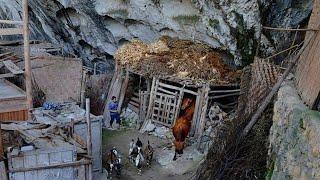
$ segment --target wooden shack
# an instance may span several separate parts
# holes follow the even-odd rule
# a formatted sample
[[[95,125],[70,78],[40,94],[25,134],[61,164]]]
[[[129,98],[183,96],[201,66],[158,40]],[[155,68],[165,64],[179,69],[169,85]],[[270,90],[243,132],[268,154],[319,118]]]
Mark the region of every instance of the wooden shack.
[[[149,122],[171,128],[174,124],[179,114],[182,101],[186,97],[192,97],[196,102],[196,106],[193,117],[190,135],[198,137],[202,134],[208,114],[207,112],[211,104],[225,98],[224,102],[220,101],[222,106],[234,105],[240,92],[238,83],[240,72],[230,68],[223,62],[223,56],[219,53],[204,45],[183,40],[173,39],[169,39],[165,37],[154,43],[146,45],[138,41],[134,41],[120,48],[116,54],[117,65],[114,76],[112,80],[108,96],[109,101],[113,95],[119,98],[119,106],[127,106],[138,114],[143,125],[141,127],[142,133]],[[134,92],[128,93],[128,86],[133,80]],[[126,104],[122,103],[128,98],[131,100]],[[105,119],[108,119],[108,114],[105,112]]]

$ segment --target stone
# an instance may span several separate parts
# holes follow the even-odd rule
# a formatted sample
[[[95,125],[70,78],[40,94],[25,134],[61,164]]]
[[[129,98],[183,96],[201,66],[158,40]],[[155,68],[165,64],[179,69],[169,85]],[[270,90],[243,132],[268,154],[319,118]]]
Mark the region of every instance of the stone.
[[[296,27],[307,18],[311,11],[313,1],[309,0],[302,3],[289,0],[285,3],[278,1],[271,3],[263,0],[264,7],[259,9],[259,1],[253,0],[237,0],[231,1],[227,0],[213,1],[200,0],[186,1],[160,1],[156,3],[150,0],[129,1],[115,0],[97,0],[93,3],[89,0],[60,0],[56,1],[40,0],[29,0],[31,39],[46,40],[54,44],[61,44],[65,52],[75,54],[83,59],[87,65],[93,66],[92,61],[105,62],[99,63],[98,68],[108,72],[112,72],[114,63],[112,57],[117,49],[126,42],[136,37],[146,42],[150,42],[164,35],[202,42],[232,55],[228,62],[233,65],[241,65],[243,60],[252,59],[255,51],[255,44],[261,32],[261,19],[265,19],[270,26],[281,26]],[[21,20],[21,1],[14,1],[0,0],[0,15],[1,19]],[[261,49],[266,55],[274,52],[272,43],[279,42],[280,34],[294,34],[292,33],[271,33],[271,38],[262,34],[261,39],[262,44]],[[14,36],[9,39],[18,39],[20,36]]]
[[[147,132],[151,132],[155,130],[156,126],[152,123],[148,123],[145,128],[146,133]]]
[[[156,126],[156,127],[153,133],[152,134],[158,137],[162,138],[166,138],[168,133],[171,133],[170,129],[164,126]]]
[[[270,130],[270,145],[269,154],[274,160],[274,166],[272,179],[317,179],[318,175],[313,172],[320,172],[319,148],[320,140],[320,112],[314,111],[305,106],[298,95],[293,83],[292,80],[286,80],[280,89],[279,88],[277,99],[274,105],[274,109],[273,124]]]

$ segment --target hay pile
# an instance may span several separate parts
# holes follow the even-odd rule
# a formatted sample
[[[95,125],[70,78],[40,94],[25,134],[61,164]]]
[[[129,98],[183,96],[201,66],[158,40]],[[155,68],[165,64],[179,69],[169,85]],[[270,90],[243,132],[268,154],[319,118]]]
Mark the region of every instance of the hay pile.
[[[116,53],[115,58],[120,65],[127,66],[131,69],[144,75],[151,77],[155,76],[160,77],[176,77],[182,79],[190,79],[196,82],[199,81],[208,81],[211,83],[218,83],[222,84],[227,83],[234,83],[239,76],[240,73],[230,68],[224,64],[220,53],[214,51],[208,46],[198,43],[193,43],[192,41],[184,40],[172,39],[168,37],[162,37],[157,41],[148,45],[138,40],[134,40],[120,48]]]

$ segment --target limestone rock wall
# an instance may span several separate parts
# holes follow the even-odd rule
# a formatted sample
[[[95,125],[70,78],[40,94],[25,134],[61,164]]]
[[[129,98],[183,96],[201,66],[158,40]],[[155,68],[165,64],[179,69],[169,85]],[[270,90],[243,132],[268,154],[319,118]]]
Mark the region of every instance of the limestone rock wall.
[[[270,131],[270,148],[269,152],[270,156],[270,174],[272,174],[272,179],[276,180],[281,179],[320,179],[320,112],[309,110],[300,99],[294,87],[292,82],[287,82],[279,89],[277,101],[274,106],[273,124]]]
[[[87,65],[93,66],[92,62],[99,62],[98,68],[109,71],[114,67],[112,57],[119,46],[133,38],[139,38],[146,42],[153,41],[159,37],[165,35],[202,42],[232,55],[234,60],[230,63],[236,65],[246,64],[254,55],[258,37],[261,31],[261,24],[266,22],[271,25],[282,25],[286,21],[285,25],[295,26],[303,21],[310,13],[310,3],[302,3],[288,0],[284,3],[276,1],[251,0],[140,0],[29,0],[32,38],[47,40],[55,44],[60,44],[68,52],[73,53],[82,58]],[[0,19],[21,20],[21,0],[14,1],[0,0]],[[274,42],[281,36],[272,33],[269,37],[262,34],[263,52],[267,54],[274,50],[273,45],[269,42],[269,38]],[[265,15],[270,13],[270,18]],[[19,37],[8,37],[14,39]],[[277,12],[282,12],[277,16]],[[273,18],[272,14],[278,18]]]

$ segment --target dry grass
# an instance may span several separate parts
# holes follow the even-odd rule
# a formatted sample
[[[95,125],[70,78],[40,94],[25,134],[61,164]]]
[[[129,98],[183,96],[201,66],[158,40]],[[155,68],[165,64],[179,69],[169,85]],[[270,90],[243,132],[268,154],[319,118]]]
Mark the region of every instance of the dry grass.
[[[115,57],[118,63],[123,66],[127,66],[131,69],[147,76],[151,77],[155,76],[164,77],[174,77],[190,79],[197,81],[208,81],[214,83],[235,83],[241,72],[229,68],[223,61],[221,54],[213,50],[209,47],[200,43],[195,43],[191,41],[174,39],[167,37],[162,37],[156,42],[149,44],[145,44],[141,41],[135,40],[125,45],[117,51]]]

